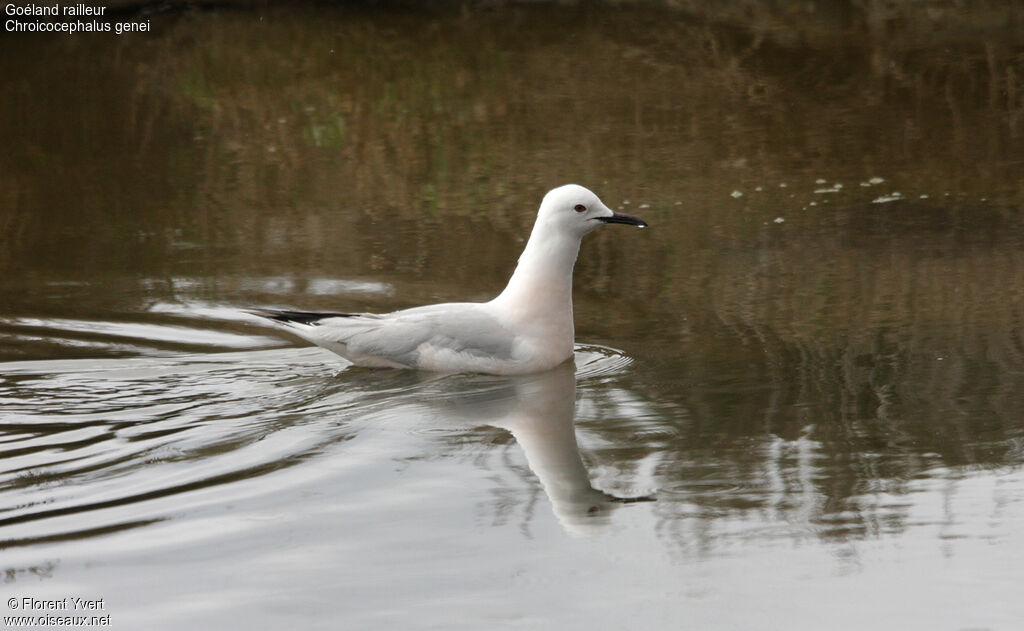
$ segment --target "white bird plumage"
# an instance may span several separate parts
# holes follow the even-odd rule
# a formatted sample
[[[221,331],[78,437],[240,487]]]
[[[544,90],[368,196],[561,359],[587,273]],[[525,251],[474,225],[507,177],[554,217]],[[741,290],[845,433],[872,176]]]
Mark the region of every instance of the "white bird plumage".
[[[644,220],[610,211],[592,191],[572,183],[552,190],[543,198],[534,227],[507,287],[494,300],[482,303],[446,303],[413,308],[385,314],[321,313],[259,309],[251,312],[279,323],[294,333],[361,366],[417,369],[442,372],[475,372],[506,375],[532,373],[550,369],[573,356],[574,330],[572,303],[572,274],[582,237],[607,222],[646,227]]]

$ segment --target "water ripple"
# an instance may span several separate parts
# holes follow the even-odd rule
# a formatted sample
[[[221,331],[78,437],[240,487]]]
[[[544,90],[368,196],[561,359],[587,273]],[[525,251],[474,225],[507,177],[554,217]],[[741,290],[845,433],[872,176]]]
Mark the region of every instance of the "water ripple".
[[[621,351],[610,347],[598,345],[587,345],[577,344],[575,351],[575,358],[577,369],[577,378],[583,380],[614,375],[624,372],[627,367],[631,365],[633,360]]]

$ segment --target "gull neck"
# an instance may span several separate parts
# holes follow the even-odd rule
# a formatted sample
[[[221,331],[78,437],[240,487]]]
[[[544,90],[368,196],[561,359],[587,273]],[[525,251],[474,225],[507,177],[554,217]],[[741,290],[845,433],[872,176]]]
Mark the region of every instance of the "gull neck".
[[[539,217],[519,259],[518,264],[504,291],[494,301],[503,303],[509,308],[526,316],[550,318],[568,317],[571,323],[572,313],[572,273],[581,242],[580,236],[569,234],[545,223]]]

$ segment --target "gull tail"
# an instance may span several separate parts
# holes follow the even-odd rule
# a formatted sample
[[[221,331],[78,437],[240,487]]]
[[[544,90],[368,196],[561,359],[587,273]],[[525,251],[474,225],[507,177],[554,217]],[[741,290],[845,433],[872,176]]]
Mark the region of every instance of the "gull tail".
[[[331,312],[314,312],[270,309],[250,309],[245,312],[281,323],[286,324],[295,324],[315,326],[323,319],[343,317],[353,317],[357,314],[351,314]]]

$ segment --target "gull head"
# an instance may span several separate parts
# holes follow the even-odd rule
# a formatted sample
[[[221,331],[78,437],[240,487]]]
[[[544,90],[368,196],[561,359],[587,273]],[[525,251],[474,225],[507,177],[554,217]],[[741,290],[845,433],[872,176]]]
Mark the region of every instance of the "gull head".
[[[644,229],[648,224],[643,220],[633,216],[614,212],[602,203],[598,196],[586,188],[575,184],[569,184],[551,190],[544,197],[539,210],[538,219],[556,229],[580,237],[607,223],[615,223],[636,226]]]

